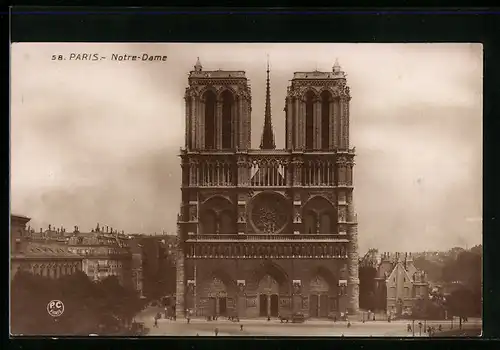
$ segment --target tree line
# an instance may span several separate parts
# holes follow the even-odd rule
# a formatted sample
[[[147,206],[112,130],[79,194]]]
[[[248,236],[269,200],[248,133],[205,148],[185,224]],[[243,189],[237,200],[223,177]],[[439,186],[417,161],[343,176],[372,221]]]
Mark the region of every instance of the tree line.
[[[426,271],[430,281],[437,282],[448,285],[450,292],[446,294],[439,290],[431,290],[427,301],[422,300],[416,303],[414,312],[417,316],[422,314],[428,317],[442,318],[442,315],[446,312],[447,316],[457,316],[462,317],[477,316],[481,316],[482,312],[482,246],[480,245],[467,250],[459,248],[455,248],[446,253],[441,255],[439,259],[432,260],[421,257],[415,259],[414,263],[417,268]]]
[[[97,282],[91,281],[85,273],[79,271],[74,274],[53,279],[25,272],[20,272],[16,274],[11,283],[11,334],[16,335],[83,335],[88,336],[89,334],[110,335],[123,333],[131,323],[134,317],[143,307],[143,302],[135,290],[122,286],[117,277],[111,276]],[[64,304],[64,313],[58,317],[52,317],[47,310],[47,304],[52,300],[61,300]]]

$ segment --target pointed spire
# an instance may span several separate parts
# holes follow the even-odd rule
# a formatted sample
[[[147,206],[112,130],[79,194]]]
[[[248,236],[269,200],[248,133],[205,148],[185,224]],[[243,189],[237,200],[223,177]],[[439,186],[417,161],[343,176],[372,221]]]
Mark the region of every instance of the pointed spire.
[[[265,111],[265,117],[263,130],[260,148],[263,149],[275,149],[274,133],[273,130],[271,116],[271,108],[270,85],[270,78],[269,59],[268,55],[267,66],[266,94]]]
[[[202,71],[202,67],[203,68],[200,61],[199,57],[197,57],[197,59],[196,63],[194,67],[195,71]]]
[[[341,70],[341,68],[337,57],[336,59],[333,67],[333,71],[336,72],[340,72]]]

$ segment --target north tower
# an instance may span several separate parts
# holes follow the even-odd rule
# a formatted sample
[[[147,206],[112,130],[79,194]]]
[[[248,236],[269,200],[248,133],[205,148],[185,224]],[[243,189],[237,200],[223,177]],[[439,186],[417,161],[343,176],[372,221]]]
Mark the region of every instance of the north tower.
[[[352,175],[354,150],[349,148],[349,91],[344,74],[336,62],[331,72],[295,72],[287,93],[285,106],[286,126],[286,149],[276,149],[271,114],[270,70],[268,65],[263,129],[260,149],[251,149],[251,88],[244,71],[205,71],[198,60],[188,79],[189,86],[186,90],[186,144],[181,152],[182,180],[182,202],[178,218],[177,313],[181,317],[188,308],[198,315],[237,315],[241,317],[264,317],[301,311],[309,317],[323,317],[342,312],[356,313],[358,309],[358,279],[357,226],[352,197]]]

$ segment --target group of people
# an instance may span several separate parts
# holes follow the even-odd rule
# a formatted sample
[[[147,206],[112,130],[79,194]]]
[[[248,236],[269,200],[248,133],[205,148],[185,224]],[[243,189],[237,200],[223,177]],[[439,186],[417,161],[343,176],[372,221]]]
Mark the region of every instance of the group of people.
[[[426,330],[429,336],[433,336],[435,334],[436,330],[437,329],[433,326],[429,326],[431,325],[427,326],[427,329],[424,329],[424,333]],[[407,330],[408,332],[412,332],[412,328],[411,324],[408,323],[407,326]],[[442,326],[440,323],[437,328],[440,333],[442,330]],[[418,323],[419,329],[422,329],[423,325],[422,322],[420,322]]]

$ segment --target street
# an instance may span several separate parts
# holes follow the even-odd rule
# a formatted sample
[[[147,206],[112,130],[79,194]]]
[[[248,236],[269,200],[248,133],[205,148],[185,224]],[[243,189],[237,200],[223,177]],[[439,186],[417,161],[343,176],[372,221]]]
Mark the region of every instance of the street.
[[[143,322],[150,329],[149,336],[215,336],[215,329],[218,328],[218,336],[317,336],[376,337],[412,337],[413,333],[407,331],[408,321],[394,321],[390,323],[385,321],[353,322],[349,329],[346,322],[336,322],[325,320],[308,320],[303,324],[282,323],[278,320],[255,319],[243,320],[239,322],[232,322],[223,318],[216,321],[207,321],[203,319],[191,319],[189,325],[186,319],[178,319],[174,321],[167,319],[158,319],[158,327],[154,327],[154,313],[146,312],[136,317],[136,321]],[[450,330],[450,324],[443,321],[433,321],[426,324],[437,328],[439,324],[443,324],[443,329]],[[417,323],[415,323],[415,337],[428,337],[422,328],[421,336]],[[468,328],[478,324],[474,323],[463,325]],[[241,331],[240,325],[244,325]],[[455,329],[459,327],[457,323]]]

